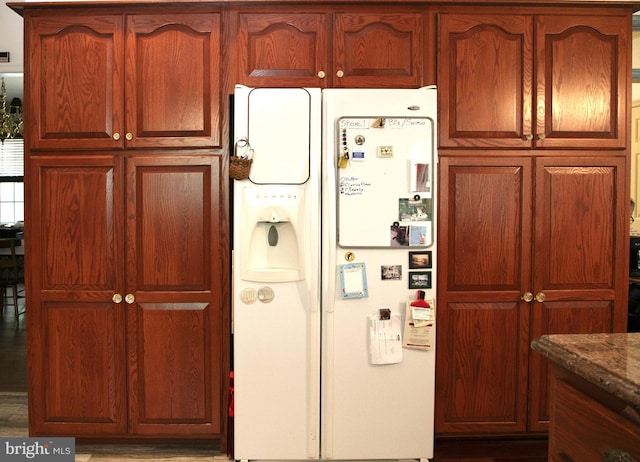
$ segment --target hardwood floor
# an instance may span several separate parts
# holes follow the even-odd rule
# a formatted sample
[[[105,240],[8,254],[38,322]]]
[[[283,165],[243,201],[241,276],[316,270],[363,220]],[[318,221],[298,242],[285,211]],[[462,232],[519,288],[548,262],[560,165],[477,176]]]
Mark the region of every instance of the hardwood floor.
[[[13,306],[9,305],[3,304],[0,320],[0,372],[0,391],[5,392],[27,392],[26,361],[26,346],[25,315],[21,314],[17,323],[15,319]],[[20,307],[20,311],[24,311],[24,298],[20,297],[18,303]],[[18,291],[20,296],[22,291]]]
[[[27,436],[27,415],[26,392],[27,388],[26,365],[26,348],[25,315],[21,315],[16,323],[12,306],[4,306],[0,323],[0,436]],[[436,440],[434,462],[546,462],[547,446],[545,440],[532,441],[450,440]],[[220,453],[213,447],[209,448],[184,446],[166,446],[150,445],[146,446],[126,445],[78,445],[76,462],[92,461],[109,462],[120,461],[125,458],[129,461],[157,461],[170,460],[174,462],[197,462],[226,460],[226,456]],[[19,303],[25,303],[22,297]]]

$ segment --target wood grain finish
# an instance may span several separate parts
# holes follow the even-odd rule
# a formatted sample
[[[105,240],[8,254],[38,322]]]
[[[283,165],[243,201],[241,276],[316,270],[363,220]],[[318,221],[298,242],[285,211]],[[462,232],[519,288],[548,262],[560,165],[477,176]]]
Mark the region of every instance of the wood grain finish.
[[[75,156],[59,158],[40,158],[30,163],[34,187],[30,193],[32,214],[29,218],[44,224],[32,231],[30,242],[32,252],[40,256],[38,270],[27,274],[29,293],[27,324],[29,335],[28,351],[31,428],[35,434],[115,434],[127,431],[126,390],[125,314],[124,307],[113,303],[111,297],[124,289],[123,255],[116,250],[123,244],[122,162],[109,156]]]
[[[144,157],[131,159],[127,175],[131,193],[127,198],[128,216],[132,217],[127,228],[127,291],[135,296],[135,302],[128,306],[128,362],[130,366],[129,389],[131,431],[136,434],[179,434],[189,437],[206,434],[219,434],[222,430],[222,420],[224,351],[220,347],[220,340],[227,334],[223,331],[222,278],[220,263],[225,257],[220,252],[221,232],[212,232],[219,226],[221,210],[218,200],[222,183],[220,156],[166,156],[159,158]]]
[[[637,413],[622,401],[587,382],[556,365],[553,369],[553,398],[551,404],[551,410],[553,418],[549,436],[549,461],[576,462],[590,460],[624,460],[631,461],[640,459],[640,424]],[[617,457],[603,458],[604,452],[613,450]]]
[[[441,158],[441,184],[449,185],[441,193],[440,218],[449,230],[439,250],[447,264],[440,267],[439,282],[444,289],[439,295],[437,401],[436,412],[437,431],[443,433],[492,433],[545,431],[548,423],[548,363],[536,353],[529,353],[529,341],[544,334],[612,332],[625,330],[625,268],[615,262],[625,260],[625,242],[616,238],[628,224],[621,212],[625,200],[624,159],[620,157],[490,157],[450,156]],[[534,296],[544,295],[544,300],[523,301],[526,292]]]
[[[350,87],[415,88],[422,84],[422,67],[421,46],[424,40],[422,13],[379,13],[369,12],[365,14],[337,13],[335,17],[334,53],[334,87]],[[343,72],[342,78],[338,72]]]
[[[620,97],[622,89],[628,85],[630,69],[626,60],[628,43],[627,32],[623,16],[597,15],[591,17],[571,15],[476,15],[446,14],[440,16],[438,32],[441,62],[438,68],[441,106],[440,145],[446,147],[557,148],[581,146],[591,148],[622,148],[626,146],[627,102]]]
[[[279,7],[271,7],[268,12],[255,13],[245,12],[238,13],[237,47],[238,63],[238,82],[250,86],[275,86],[294,87],[305,86],[338,87],[416,87],[421,85],[423,71],[422,44],[424,39],[423,30],[423,13],[416,10],[391,11],[388,7],[374,7],[358,12],[335,12],[329,7],[316,12],[298,11],[294,8],[288,8],[276,13]]]
[[[595,15],[590,18],[560,15],[550,16],[536,16],[536,47],[537,83],[536,98],[537,124],[535,145],[539,147],[564,147],[587,146],[591,148],[622,148],[627,146],[628,108],[629,102],[621,98],[630,82],[630,71],[627,59],[629,43],[628,30],[623,16],[607,16]]]
[[[165,147],[187,148],[192,147],[222,148],[222,103],[220,71],[221,59],[220,13],[204,13],[197,14],[178,14],[128,15],[126,22],[126,131],[134,136],[124,144],[128,148]]]
[[[30,50],[28,59],[31,73],[40,77],[27,81],[30,97],[27,101],[28,107],[26,120],[31,134],[29,144],[32,149],[65,149],[116,148],[122,146],[122,141],[113,140],[114,133],[122,130],[124,125],[124,54],[123,16],[119,15],[79,15],[71,19],[67,16],[47,15],[27,19],[25,48]],[[87,59],[75,59],[80,56]]]
[[[220,65],[221,59],[220,14],[205,12],[193,15],[182,14],[74,16],[54,15],[27,19],[28,45],[31,50],[31,72],[42,78],[30,81],[30,113],[39,116],[27,118],[30,123],[30,145],[32,149],[109,149],[163,147],[200,147],[223,148]]]
[[[438,272],[439,284],[446,288],[439,294],[436,393],[436,432],[500,433],[526,430],[526,414],[529,305],[520,300],[530,278],[531,209],[526,206],[531,196],[532,166],[530,158],[483,158],[443,157],[441,161],[441,204],[449,204],[440,208],[440,221],[449,231],[440,247],[442,261],[449,262]]]
[[[239,83],[251,86],[292,86],[295,81],[298,86],[323,87],[324,79],[317,74],[322,71],[326,73],[329,62],[327,24],[328,19],[326,13],[250,13],[240,12],[238,16],[237,47],[239,64],[238,73]]]
[[[532,134],[533,115],[532,110],[532,74],[533,70],[532,29],[532,17],[513,15],[480,15],[440,14],[438,32],[440,52],[440,62],[438,68],[438,82],[441,88],[440,103],[439,145],[444,146],[464,146],[531,147],[531,141],[526,139],[526,134]]]

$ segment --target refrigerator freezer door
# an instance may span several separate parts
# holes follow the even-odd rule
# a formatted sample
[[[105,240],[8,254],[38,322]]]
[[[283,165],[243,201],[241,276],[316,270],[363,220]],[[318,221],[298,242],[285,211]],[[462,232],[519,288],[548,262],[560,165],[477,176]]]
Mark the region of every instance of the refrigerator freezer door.
[[[250,180],[234,181],[234,267],[233,271],[234,375],[234,455],[236,459],[301,460],[319,458],[320,302],[319,288],[320,230],[320,170],[321,130],[320,89],[271,89],[259,89],[260,103],[250,102],[251,88],[235,87],[235,136],[246,136],[248,113],[255,120],[273,119],[278,127],[306,127],[306,140],[297,162],[282,157],[283,145],[289,140],[275,135],[271,141],[264,135],[253,137],[257,129],[251,131],[250,138],[258,139],[252,173],[253,177],[272,184],[257,184]],[[281,164],[276,172],[268,159]]]

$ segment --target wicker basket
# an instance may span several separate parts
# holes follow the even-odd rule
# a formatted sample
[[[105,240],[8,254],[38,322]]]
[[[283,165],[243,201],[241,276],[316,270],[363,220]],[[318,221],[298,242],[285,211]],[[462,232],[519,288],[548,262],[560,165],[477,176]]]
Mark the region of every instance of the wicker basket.
[[[252,159],[236,157],[231,155],[229,163],[229,176],[236,180],[243,180],[248,178],[251,169]]]

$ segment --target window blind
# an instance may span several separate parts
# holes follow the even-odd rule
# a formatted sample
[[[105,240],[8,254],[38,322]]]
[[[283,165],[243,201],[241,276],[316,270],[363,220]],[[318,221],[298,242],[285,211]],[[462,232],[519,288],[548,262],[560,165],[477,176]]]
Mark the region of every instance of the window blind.
[[[24,139],[7,139],[2,143],[0,143],[0,177],[24,177]]]

